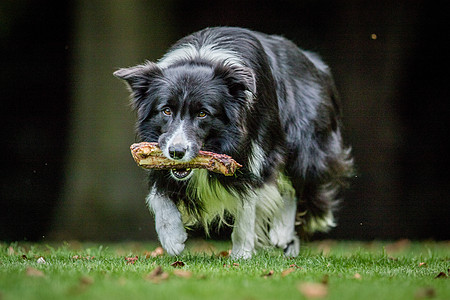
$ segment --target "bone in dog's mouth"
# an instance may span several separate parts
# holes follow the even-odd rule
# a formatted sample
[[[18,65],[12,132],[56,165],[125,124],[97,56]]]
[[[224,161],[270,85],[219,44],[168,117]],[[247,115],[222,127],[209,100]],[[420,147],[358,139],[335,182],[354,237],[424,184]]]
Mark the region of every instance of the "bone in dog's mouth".
[[[210,171],[222,174],[226,176],[230,176],[234,175],[237,169],[243,167],[228,155],[215,153],[206,151],[200,151],[197,157],[188,162],[181,162],[169,159],[164,156],[158,144],[158,143],[143,142],[134,144],[130,147],[133,158],[139,166],[146,169],[169,170],[174,177],[181,180],[186,179],[191,174],[193,169],[206,169]]]

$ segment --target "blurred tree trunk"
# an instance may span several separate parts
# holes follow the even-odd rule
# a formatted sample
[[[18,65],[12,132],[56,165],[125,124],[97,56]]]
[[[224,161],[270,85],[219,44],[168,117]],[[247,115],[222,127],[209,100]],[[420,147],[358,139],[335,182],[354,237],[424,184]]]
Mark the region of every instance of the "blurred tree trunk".
[[[137,167],[130,156],[129,145],[135,141],[134,126],[134,116],[128,105],[128,93],[123,83],[113,77],[112,73],[119,67],[125,67],[140,63],[147,59],[154,60],[160,56],[173,40],[170,33],[171,28],[168,14],[172,1],[94,1],[80,0],[76,2],[73,35],[72,50],[72,98],[70,143],[68,148],[64,196],[57,210],[53,237],[61,239],[123,239],[152,238],[154,234],[152,220],[144,202],[146,187],[143,171]]]

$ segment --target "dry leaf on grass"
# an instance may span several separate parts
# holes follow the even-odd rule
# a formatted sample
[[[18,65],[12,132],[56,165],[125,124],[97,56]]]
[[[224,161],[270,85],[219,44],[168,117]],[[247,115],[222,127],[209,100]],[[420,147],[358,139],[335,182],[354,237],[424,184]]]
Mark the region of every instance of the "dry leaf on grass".
[[[329,276],[330,275],[326,274],[322,277],[321,282],[322,284],[327,285],[328,285],[329,281]]]
[[[164,272],[161,266],[158,266],[146,276],[145,279],[150,281],[154,283],[158,283],[169,278],[169,274],[166,272]]]
[[[431,287],[425,287],[418,289],[415,293],[415,299],[433,298],[436,297],[436,291]]]
[[[76,255],[71,258],[77,260],[81,259],[86,260],[91,260],[95,258],[95,256],[88,256],[84,257],[79,255]]]
[[[181,261],[176,261],[172,263],[171,266],[175,268],[180,267],[186,266],[185,265],[185,263]]]
[[[281,272],[281,276],[284,277],[295,271],[295,270],[294,268],[291,268],[287,269]]]
[[[440,272],[435,278],[435,279],[442,278],[448,278],[448,275],[444,272]]]
[[[69,289],[69,293],[77,295],[81,294],[86,292],[89,287],[94,283],[94,279],[91,277],[86,275],[82,275],[84,276],[80,277],[77,284],[73,286]]]
[[[222,251],[216,256],[226,258],[230,256],[231,250],[226,250],[228,251]]]
[[[30,267],[29,266],[26,270],[26,275],[32,277],[43,277],[45,276],[43,272],[34,268]]]
[[[389,256],[388,259],[394,261],[398,261],[398,258],[396,257]]]
[[[262,277],[267,278],[273,276],[274,272],[275,271],[271,270],[267,273],[262,275]]]
[[[420,264],[419,262],[419,267],[427,267],[427,263],[423,262],[421,262]]]
[[[136,257],[125,257],[125,259],[128,265],[129,264],[136,264],[134,263],[138,260],[138,256],[134,256]]]
[[[192,276],[192,272],[185,270],[177,269],[176,268],[173,272],[174,275],[178,277],[185,278],[191,278]]]
[[[353,277],[356,279],[361,280],[362,278],[362,277],[359,273],[355,273]]]
[[[328,289],[327,285],[320,283],[300,283],[297,288],[306,298],[322,298],[328,295]]]
[[[289,265],[290,268],[298,268],[302,269],[304,268],[297,266],[299,265],[293,264]]]
[[[79,281],[81,286],[85,286],[84,287],[92,285],[94,283],[94,279],[92,277],[86,276],[82,276]]]
[[[164,254],[164,251],[162,247],[157,247],[154,251],[150,252],[145,252],[144,254],[147,260],[148,259],[151,257],[154,258],[161,256],[165,255]]]

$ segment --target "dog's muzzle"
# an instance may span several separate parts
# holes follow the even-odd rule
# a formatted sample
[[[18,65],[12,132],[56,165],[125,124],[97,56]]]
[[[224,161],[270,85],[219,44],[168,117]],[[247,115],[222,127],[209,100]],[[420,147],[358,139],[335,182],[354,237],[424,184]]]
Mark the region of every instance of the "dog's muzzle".
[[[176,160],[183,160],[185,157],[188,150],[188,147],[181,144],[177,144],[168,147],[168,152],[171,159]],[[176,179],[177,180],[187,180],[190,176],[192,172],[192,169],[188,168],[184,168],[186,169],[172,169],[171,172],[172,177]]]

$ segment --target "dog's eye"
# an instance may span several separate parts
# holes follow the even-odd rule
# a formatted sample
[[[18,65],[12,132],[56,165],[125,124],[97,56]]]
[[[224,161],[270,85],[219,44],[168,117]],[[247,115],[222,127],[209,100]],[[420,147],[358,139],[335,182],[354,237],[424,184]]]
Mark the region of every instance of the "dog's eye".
[[[167,107],[163,109],[162,112],[165,116],[171,116],[172,114],[172,112],[170,108]]]
[[[208,115],[207,114],[206,112],[202,110],[203,111],[199,111],[197,115],[198,118],[204,118]]]

